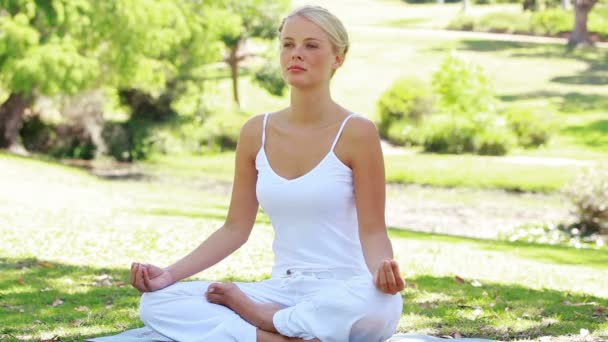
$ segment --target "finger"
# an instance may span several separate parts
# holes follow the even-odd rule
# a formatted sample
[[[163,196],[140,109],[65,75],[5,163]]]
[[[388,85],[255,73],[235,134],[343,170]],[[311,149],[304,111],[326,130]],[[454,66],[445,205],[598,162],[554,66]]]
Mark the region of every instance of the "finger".
[[[207,289],[206,293],[215,293],[216,289],[217,283],[213,283],[209,285]]]
[[[399,269],[399,265],[395,259],[391,263],[392,268],[393,272],[395,274],[396,284],[399,292],[405,288],[405,282],[402,276]]]
[[[211,303],[215,303],[216,304],[220,302],[220,297],[222,296],[217,294],[211,293],[207,293],[206,296],[207,301]]]
[[[392,270],[391,264],[392,263],[388,262],[385,265],[384,270],[386,275],[387,281],[387,287],[390,293],[393,294],[397,292],[396,280]]]
[[[384,270],[386,264],[383,262],[381,267],[379,270],[380,285],[380,289],[384,292],[387,292],[387,282],[386,273]]]
[[[131,265],[130,276],[130,282],[134,287],[135,285],[135,270],[136,264],[134,261]]]
[[[143,276],[144,286],[145,286],[147,290],[151,291],[152,289],[152,287],[150,283],[150,279],[149,275],[148,270],[145,266],[143,269]]]
[[[148,291],[147,290],[145,286],[143,277],[144,277],[143,271],[143,267],[142,265],[138,265],[138,269],[136,278],[140,289],[144,292]]]

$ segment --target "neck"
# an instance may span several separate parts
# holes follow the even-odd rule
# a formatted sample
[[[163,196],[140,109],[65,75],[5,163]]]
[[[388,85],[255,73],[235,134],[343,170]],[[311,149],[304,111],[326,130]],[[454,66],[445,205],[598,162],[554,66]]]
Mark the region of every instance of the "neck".
[[[289,112],[287,116],[287,120],[294,125],[313,126],[332,120],[330,118],[335,113],[338,106],[331,97],[329,85],[317,88],[305,89],[292,88],[291,91]]]

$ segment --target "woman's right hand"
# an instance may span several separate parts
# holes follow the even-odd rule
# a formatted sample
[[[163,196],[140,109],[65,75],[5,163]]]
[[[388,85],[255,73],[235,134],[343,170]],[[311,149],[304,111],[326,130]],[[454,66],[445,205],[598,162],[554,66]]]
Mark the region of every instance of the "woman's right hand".
[[[164,269],[150,264],[132,263],[131,267],[130,284],[141,292],[150,292],[158,290],[173,284],[175,281],[170,273]]]

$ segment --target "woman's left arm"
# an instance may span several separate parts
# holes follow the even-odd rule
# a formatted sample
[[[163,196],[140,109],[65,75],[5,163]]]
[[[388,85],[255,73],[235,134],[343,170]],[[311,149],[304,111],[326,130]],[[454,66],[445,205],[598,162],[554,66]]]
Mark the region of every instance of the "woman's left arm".
[[[399,272],[399,266],[393,258],[393,251],[391,243],[388,237],[385,219],[385,174],[384,163],[379,135],[376,127],[372,121],[365,119],[352,120],[348,136],[350,154],[350,162],[353,173],[355,197],[359,224],[360,239],[368,268],[373,276],[376,287],[384,293],[394,294],[404,289],[405,283]]]

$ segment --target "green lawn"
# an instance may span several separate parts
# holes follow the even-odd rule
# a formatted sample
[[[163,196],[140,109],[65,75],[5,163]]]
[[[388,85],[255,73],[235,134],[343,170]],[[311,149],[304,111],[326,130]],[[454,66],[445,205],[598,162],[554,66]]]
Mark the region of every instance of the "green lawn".
[[[167,182],[152,182],[145,180],[108,181],[99,179],[79,170],[47,162],[0,155],[0,264],[0,339],[9,341],[30,340],[60,336],[63,341],[77,341],[86,337],[117,333],[123,330],[142,326],[137,316],[138,293],[128,285],[128,267],[133,260],[165,265],[182,256],[221,225],[230,199],[226,194],[208,191],[197,183]],[[608,337],[608,290],[605,285],[608,274],[608,251],[475,239],[420,233],[393,227],[390,232],[397,258],[410,285],[403,293],[405,304],[399,331],[414,331],[440,335],[459,333],[464,336],[482,336],[500,339],[525,339],[549,335],[566,339],[586,328],[597,338]],[[228,259],[196,277],[217,280],[257,280],[268,277],[272,264],[270,249],[273,233],[266,214],[260,212],[252,237],[244,247]],[[184,180],[194,175],[182,174]]]

